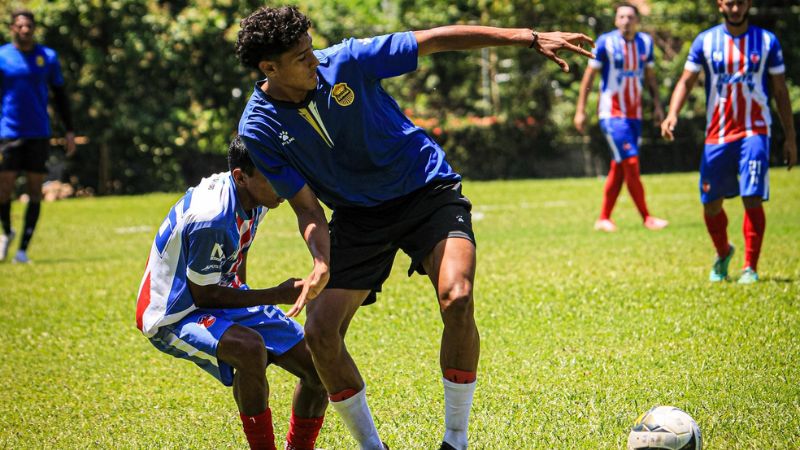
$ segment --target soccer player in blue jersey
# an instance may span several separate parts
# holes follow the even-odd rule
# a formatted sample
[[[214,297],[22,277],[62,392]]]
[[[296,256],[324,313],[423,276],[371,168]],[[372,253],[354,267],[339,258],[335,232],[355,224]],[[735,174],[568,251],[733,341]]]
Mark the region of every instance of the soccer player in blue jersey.
[[[175,204],[160,227],[152,245],[137,299],[136,325],[156,348],[170,355],[192,361],[227,386],[232,386],[246,437],[252,449],[275,450],[273,426],[268,400],[269,391],[265,373],[268,364],[274,364],[297,376],[299,380],[294,393],[290,426],[285,445],[286,450],[313,450],[328,402],[326,392],[314,368],[311,356],[304,343],[302,327],[284,314],[275,304],[295,302],[301,292],[302,280],[291,279],[270,289],[251,289],[245,284],[247,255],[258,228],[268,210],[278,207],[282,201],[259,171],[255,169],[246,149],[238,138],[231,143],[228,154],[229,172],[212,175],[190,190]]]
[[[709,275],[710,282],[727,280],[729,264],[735,251],[727,236],[728,219],[723,206],[723,199],[741,196],[745,211],[743,227],[745,253],[743,270],[738,282],[746,284],[758,281],[757,266],[766,225],[765,214],[762,203],[769,198],[768,173],[771,117],[769,103],[770,95],[775,98],[779,118],[785,134],[783,155],[789,169],[797,162],[797,146],[791,105],[785,78],[785,67],[779,42],[772,32],[748,24],[748,15],[752,0],[717,0],[718,8],[725,22],[700,33],[692,45],[681,77],[675,86],[667,116],[661,126],[662,135],[672,141],[681,108],[702,71],[705,75],[707,114],[706,138],[701,161],[699,188],[706,226],[716,250],[717,256]]]
[[[48,111],[48,85],[53,92],[56,108],[65,126],[67,155],[71,156],[76,150],[71,115],[58,56],[54,50],[36,43],[34,36],[35,22],[33,12],[21,8],[12,13],[10,28],[12,42],[0,47],[0,220],[3,229],[0,238],[0,261],[5,260],[15,234],[11,226],[10,210],[15,181],[20,171],[25,171],[29,201],[26,209],[23,233],[14,261],[24,263],[29,261],[27,250],[39,217],[42,194],[42,186],[47,171],[46,167],[51,133]]]
[[[298,302],[316,298],[308,304],[306,336],[315,364],[333,405],[362,449],[384,449],[366,402],[366,385],[343,341],[349,325],[360,305],[372,303],[391,270],[395,254],[400,248],[412,258],[408,273],[427,274],[435,289],[444,329],[441,340],[440,365],[444,385],[445,413],[444,449],[466,449],[468,420],[476,383],[479,354],[479,336],[473,314],[473,286],[476,264],[475,238],[472,230],[469,200],[461,194],[461,177],[448,165],[442,148],[404,115],[394,99],[381,88],[381,80],[416,70],[419,57],[439,52],[497,46],[531,47],[560,65],[565,72],[569,67],[555,52],[566,50],[592,57],[581,45],[593,42],[582,34],[471,26],[452,26],[359,39],[348,39],[329,48],[314,51],[309,33],[310,21],[294,7],[264,8],[242,20],[235,51],[243,65],[262,72],[267,78],[257,83],[240,121],[239,131],[255,162],[281,196],[288,199],[313,258],[313,266]],[[334,211],[329,225],[319,201]],[[300,312],[296,306],[288,315]]]
[[[658,230],[668,226],[668,221],[650,215],[646,202],[644,190],[640,177],[639,152],[641,138],[642,98],[643,87],[647,87],[653,100],[654,118],[660,123],[664,117],[658,91],[654,67],[654,49],[652,37],[645,33],[637,32],[639,21],[639,10],[631,3],[621,3],[616,6],[615,21],[616,30],[602,35],[596,40],[595,59],[590,60],[581,82],[574,121],[575,128],[581,133],[585,133],[585,109],[587,97],[597,72],[601,73],[600,99],[597,106],[601,129],[607,140],[612,153],[612,158],[604,189],[604,196],[600,215],[595,224],[595,230],[611,232],[618,230],[611,218],[611,214],[624,181],[641,217],[645,227],[652,230]]]

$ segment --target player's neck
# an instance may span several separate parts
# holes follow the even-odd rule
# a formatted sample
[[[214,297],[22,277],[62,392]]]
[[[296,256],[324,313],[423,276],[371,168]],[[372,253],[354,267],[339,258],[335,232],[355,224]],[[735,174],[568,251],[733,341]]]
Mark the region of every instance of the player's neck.
[[[625,32],[621,31],[620,32],[622,36],[625,41],[631,41],[635,38],[636,34],[636,30],[632,30],[634,31]]]
[[[281,101],[293,103],[300,103],[304,101],[308,95],[308,90],[288,88],[275,83],[271,83],[267,81],[262,84],[261,89],[265,94],[274,99]]]
[[[29,52],[33,50],[35,46],[35,41],[23,42],[17,41],[19,40],[14,40],[13,43],[15,47],[19,50],[23,52]]]
[[[749,25],[747,19],[738,24],[733,24],[725,19],[724,25],[728,33],[733,36],[738,36],[743,34],[747,32]]]

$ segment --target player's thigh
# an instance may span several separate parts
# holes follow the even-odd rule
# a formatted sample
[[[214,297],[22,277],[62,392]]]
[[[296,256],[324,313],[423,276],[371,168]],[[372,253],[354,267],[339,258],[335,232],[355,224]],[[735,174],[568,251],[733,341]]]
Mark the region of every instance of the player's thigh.
[[[249,362],[259,359],[263,360],[264,367],[266,367],[266,351],[263,339],[259,333],[254,330],[238,324],[233,324],[224,333],[218,342],[217,351],[217,358],[237,368],[240,368]]]
[[[22,169],[30,174],[33,173],[42,175],[42,181],[47,172],[46,164],[49,154],[50,148],[49,143],[49,139],[37,138],[35,139],[26,139],[22,147],[23,151]]]
[[[258,334],[262,342],[262,346],[270,355],[279,356],[289,351],[304,338],[303,328],[298,322],[287,317],[281,309],[274,305],[262,305],[253,307],[222,310],[225,318]]]
[[[741,141],[735,141],[730,143],[720,144],[705,144],[701,158],[699,184],[700,197],[703,204],[707,204],[718,199],[739,196],[738,166]]]
[[[441,300],[448,301],[455,297],[462,297],[471,294],[476,268],[476,248],[472,241],[462,238],[448,238],[439,242],[425,259],[423,265]]]
[[[334,333],[344,336],[350,322],[358,309],[370,293],[370,290],[331,289],[325,288],[321,294],[306,305],[306,313],[307,319],[305,325],[306,334],[312,339],[317,337],[328,338]]]
[[[271,355],[271,362],[299,378],[306,379],[319,379],[315,369],[311,355],[306,345],[305,340],[302,340],[293,347],[281,355]]]
[[[4,203],[10,201],[14,188],[14,183],[18,175],[16,171],[5,170],[0,172],[0,202]]]
[[[764,199],[768,199],[769,195],[769,184],[768,180],[769,162],[769,137],[764,135],[753,135],[742,140],[739,157],[739,165],[738,169],[739,179],[739,189],[741,197],[758,197]]]
[[[614,160],[618,162],[638,155],[641,132],[641,122],[636,120],[617,118],[601,119],[601,129],[608,144]]]

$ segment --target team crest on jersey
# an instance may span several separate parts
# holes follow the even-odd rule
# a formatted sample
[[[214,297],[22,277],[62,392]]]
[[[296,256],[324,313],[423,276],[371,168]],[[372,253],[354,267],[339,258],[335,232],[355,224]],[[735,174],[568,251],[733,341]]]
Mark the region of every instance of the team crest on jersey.
[[[760,54],[755,52],[752,52],[750,55],[750,59],[751,63],[755,65],[759,63],[760,59]]]
[[[711,187],[710,183],[706,181],[705,180],[702,184],[702,190],[704,193],[708,193],[710,191]]]
[[[332,88],[331,94],[336,102],[341,106],[345,107],[351,105],[354,101],[355,95],[352,89],[345,83],[338,83]]]
[[[38,55],[36,58],[36,65],[39,67],[44,67],[45,64],[45,60],[43,56],[42,55]]]
[[[209,328],[210,327],[215,323],[216,319],[213,315],[206,314],[199,318],[197,322],[199,324],[205,328]]]
[[[712,54],[712,60],[716,62],[720,62],[723,61],[723,52],[721,51],[714,51]]]

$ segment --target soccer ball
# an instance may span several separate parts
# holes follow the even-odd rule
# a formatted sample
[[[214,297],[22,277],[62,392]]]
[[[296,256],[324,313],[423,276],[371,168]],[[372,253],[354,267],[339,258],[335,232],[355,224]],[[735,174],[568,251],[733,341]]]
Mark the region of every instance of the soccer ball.
[[[700,430],[697,424],[690,415],[678,408],[670,406],[656,406],[638,417],[629,435],[627,450],[655,449],[674,450],[702,450],[702,439]]]

